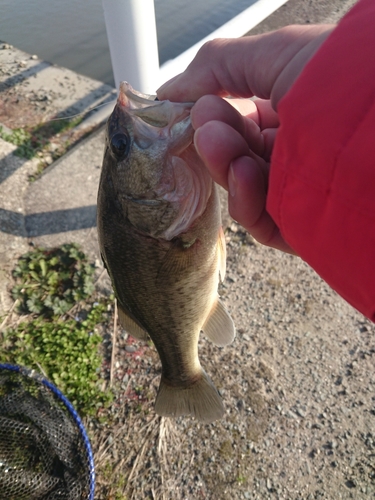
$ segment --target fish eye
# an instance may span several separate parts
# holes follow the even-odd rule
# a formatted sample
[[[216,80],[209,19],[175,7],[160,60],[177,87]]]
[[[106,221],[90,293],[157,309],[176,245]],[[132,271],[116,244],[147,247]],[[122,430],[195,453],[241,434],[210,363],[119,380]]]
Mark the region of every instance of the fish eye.
[[[129,142],[129,138],[123,133],[116,133],[111,139],[110,143],[111,149],[114,154],[118,160],[123,159],[127,153],[128,151]]]

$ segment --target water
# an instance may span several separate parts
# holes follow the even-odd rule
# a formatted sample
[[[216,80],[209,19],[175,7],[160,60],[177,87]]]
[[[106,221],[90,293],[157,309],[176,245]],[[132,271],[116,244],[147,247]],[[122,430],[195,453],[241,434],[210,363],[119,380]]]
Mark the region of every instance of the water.
[[[37,55],[43,59],[112,85],[114,84],[101,0],[0,0],[0,39],[26,52]],[[254,3],[257,0],[155,0],[155,7],[158,38],[160,64],[175,57]]]

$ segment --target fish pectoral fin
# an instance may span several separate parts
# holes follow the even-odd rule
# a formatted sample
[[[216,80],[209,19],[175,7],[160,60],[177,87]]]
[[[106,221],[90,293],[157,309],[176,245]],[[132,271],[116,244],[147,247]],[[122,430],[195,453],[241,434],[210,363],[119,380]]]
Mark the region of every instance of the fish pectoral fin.
[[[146,341],[149,339],[147,332],[130,316],[130,313],[124,311],[122,307],[118,303],[118,315],[119,321],[122,327],[133,337],[139,340]]]
[[[189,385],[183,387],[179,386],[171,385],[162,377],[155,405],[155,410],[158,415],[176,418],[183,415],[190,415],[202,422],[209,423],[222,417],[224,413],[224,408],[222,400],[217,390],[206,373],[202,370],[201,375],[198,380]]]
[[[230,315],[218,297],[206,321],[203,326],[202,329],[205,334],[216,346],[224,346],[229,344],[235,339],[235,325]]]
[[[166,254],[160,267],[157,276],[157,282],[164,282],[165,280],[174,279],[187,269],[191,268],[195,265],[196,253],[196,239],[192,242],[184,242],[180,240],[173,245],[171,247]]]
[[[226,270],[226,245],[224,232],[222,227],[220,227],[219,234],[218,242],[219,264],[219,269],[220,281],[223,282],[225,278]]]

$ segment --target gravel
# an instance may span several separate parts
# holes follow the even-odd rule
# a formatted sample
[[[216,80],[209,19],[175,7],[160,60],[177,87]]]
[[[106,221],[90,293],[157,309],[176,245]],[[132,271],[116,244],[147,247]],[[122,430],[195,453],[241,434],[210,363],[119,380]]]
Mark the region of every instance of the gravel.
[[[116,347],[118,396],[111,410],[111,424],[97,427],[96,454],[102,458],[98,461],[100,499],[108,499],[115,492],[124,491],[128,498],[197,499],[362,499],[375,497],[375,407],[374,384],[375,326],[356,312],[338,296],[300,259],[258,245],[233,222],[226,233],[228,249],[228,277],[221,287],[220,293],[237,326],[237,337],[231,346],[218,348],[202,337],[200,343],[200,360],[224,398],[226,413],[222,420],[205,425],[186,417],[175,421],[154,416],[153,404],[159,381],[160,365],[154,348],[121,336]],[[118,470],[106,485],[101,481],[103,468],[110,465]],[[98,451],[107,432],[114,437],[104,454]]]

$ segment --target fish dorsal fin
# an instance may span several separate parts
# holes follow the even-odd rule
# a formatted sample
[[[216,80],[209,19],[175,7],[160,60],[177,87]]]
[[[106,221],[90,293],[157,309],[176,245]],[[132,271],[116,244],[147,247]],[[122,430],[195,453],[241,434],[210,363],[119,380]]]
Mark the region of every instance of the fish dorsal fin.
[[[146,341],[148,340],[148,335],[146,331],[136,322],[136,320],[131,317],[129,313],[125,312],[122,307],[118,303],[118,315],[119,321],[122,327],[133,337],[139,340]]]
[[[205,334],[216,346],[224,346],[229,344],[235,339],[235,327],[232,319],[228,312],[225,308],[221,301],[217,298],[206,321],[203,326],[202,329]]]
[[[226,270],[226,245],[224,232],[222,227],[220,227],[219,234],[218,242],[219,264],[219,269],[220,281],[223,282],[225,278]]]

